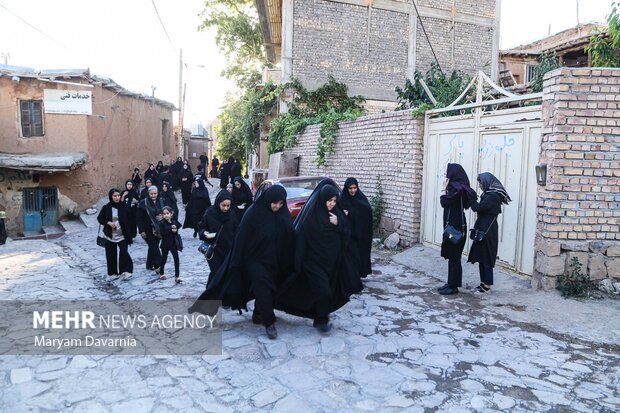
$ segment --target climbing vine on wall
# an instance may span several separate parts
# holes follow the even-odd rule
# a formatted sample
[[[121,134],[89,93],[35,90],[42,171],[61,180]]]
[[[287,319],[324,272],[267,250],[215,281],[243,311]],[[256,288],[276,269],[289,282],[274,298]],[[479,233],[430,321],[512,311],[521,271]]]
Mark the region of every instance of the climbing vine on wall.
[[[328,156],[334,152],[335,138],[338,127],[338,122],[355,120],[364,113],[363,104],[365,100],[360,96],[348,97],[348,87],[343,83],[337,82],[331,75],[324,85],[313,91],[308,91],[298,80],[294,80],[282,87],[292,93],[294,97],[289,106],[288,112],[280,114],[270,125],[268,145],[269,153],[279,152],[292,147],[297,143],[297,137],[308,125],[321,124],[319,139],[317,145],[317,155],[316,162],[319,167],[325,165]]]

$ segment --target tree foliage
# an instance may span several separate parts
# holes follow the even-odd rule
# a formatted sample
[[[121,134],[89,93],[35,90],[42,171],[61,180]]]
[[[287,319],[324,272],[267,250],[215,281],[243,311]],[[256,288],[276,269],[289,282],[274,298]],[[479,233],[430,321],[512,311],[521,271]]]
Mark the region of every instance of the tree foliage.
[[[560,67],[560,63],[558,57],[554,54],[544,53],[539,58],[539,63],[534,67],[533,74],[530,85],[533,93],[542,92],[543,88],[543,81],[544,75],[548,72],[556,69]]]
[[[611,11],[607,18],[607,22],[608,26],[607,33],[601,32],[596,33],[590,38],[589,43],[585,50],[591,53],[592,57],[592,65],[595,67],[620,67],[620,17],[618,13],[618,7],[619,3],[613,0]]]
[[[420,71],[416,70],[414,74],[414,80],[407,79],[404,88],[396,87],[397,99],[398,105],[396,110],[403,110],[421,107],[427,109],[444,107],[456,100],[471,80],[472,77],[461,71],[455,70],[448,76],[442,72],[437,63],[433,62],[429,70],[423,76]],[[423,78],[429,89],[437,101],[437,105],[434,105],[427,94],[419,81]]]
[[[263,66],[268,64],[263,53],[263,39],[260,29],[259,20],[253,0],[205,0],[205,6],[200,16],[205,19],[198,29],[202,31],[212,28],[216,29],[216,43],[221,51],[227,58],[227,66],[222,75],[234,81],[243,89],[254,86],[260,79],[260,71]]]

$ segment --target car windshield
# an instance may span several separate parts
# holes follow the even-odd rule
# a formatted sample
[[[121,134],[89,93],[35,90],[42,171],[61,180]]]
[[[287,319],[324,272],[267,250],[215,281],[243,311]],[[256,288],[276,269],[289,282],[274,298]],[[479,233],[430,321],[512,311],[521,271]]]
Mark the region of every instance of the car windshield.
[[[287,198],[294,198],[309,197],[314,189],[319,184],[320,180],[310,180],[306,181],[302,181],[284,182],[280,185],[284,186],[287,192]]]

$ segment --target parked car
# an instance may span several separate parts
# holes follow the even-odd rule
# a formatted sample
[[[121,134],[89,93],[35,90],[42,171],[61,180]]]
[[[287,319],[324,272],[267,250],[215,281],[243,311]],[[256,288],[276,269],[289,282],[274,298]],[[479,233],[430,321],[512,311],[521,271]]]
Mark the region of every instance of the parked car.
[[[295,177],[285,177],[274,179],[267,179],[262,182],[256,191],[255,198],[256,199],[268,188],[273,185],[281,185],[287,190],[287,206],[294,220],[305,204],[307,200],[320,181],[327,177],[316,176],[312,177],[304,176],[297,176]]]

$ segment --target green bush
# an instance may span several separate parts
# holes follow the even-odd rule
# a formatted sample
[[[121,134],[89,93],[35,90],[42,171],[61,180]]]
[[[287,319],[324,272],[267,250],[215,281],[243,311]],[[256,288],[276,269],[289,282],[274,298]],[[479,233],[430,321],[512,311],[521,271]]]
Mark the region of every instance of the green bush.
[[[582,274],[581,270],[582,266],[577,257],[573,257],[570,264],[568,275],[563,275],[558,277],[558,283],[557,288],[564,297],[589,297],[593,286],[592,282],[588,274]]]

